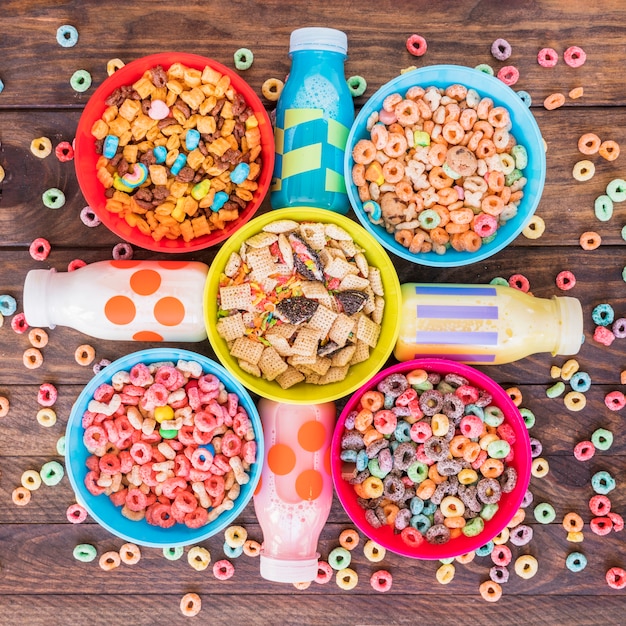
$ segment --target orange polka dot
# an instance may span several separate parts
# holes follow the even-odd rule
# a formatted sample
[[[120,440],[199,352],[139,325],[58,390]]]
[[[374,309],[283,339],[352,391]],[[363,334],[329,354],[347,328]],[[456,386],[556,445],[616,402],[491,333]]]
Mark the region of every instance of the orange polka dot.
[[[285,475],[292,471],[296,463],[296,455],[292,448],[285,444],[275,444],[268,450],[267,461],[269,469],[276,475]]]
[[[325,471],[330,475],[331,473],[331,450],[330,445],[326,450],[323,462]]]
[[[185,309],[183,303],[177,298],[169,296],[160,299],[155,305],[154,310],[154,318],[161,324],[167,326],[175,326],[181,323],[185,316]]]
[[[161,284],[161,276],[157,271],[149,269],[143,269],[133,273],[130,278],[130,285],[132,290],[139,295],[147,296],[156,292]]]
[[[326,430],[323,424],[315,420],[311,420],[306,422],[299,428],[297,437],[300,445],[304,450],[311,452],[315,452],[321,449],[325,442],[326,434]]]
[[[139,265],[140,260],[126,260],[120,259],[122,260],[113,260],[109,261],[110,265],[117,268],[130,268]]]
[[[253,495],[258,495],[256,494],[260,493],[262,486],[262,476],[260,476],[259,479],[257,486],[254,491]]]
[[[154,341],[156,342],[163,341],[163,337],[158,333],[151,331],[139,331],[133,335],[132,339],[136,341]]]
[[[129,324],[135,318],[136,312],[135,306],[132,300],[126,296],[118,295],[110,298],[105,305],[104,312],[107,319],[113,324],[122,325]]]
[[[312,469],[307,469],[300,473],[296,479],[295,486],[298,496],[304,500],[315,500],[320,496],[323,488],[323,478],[319,471]]]
[[[165,269],[175,270],[185,268],[189,263],[188,261],[158,261],[158,265]]]

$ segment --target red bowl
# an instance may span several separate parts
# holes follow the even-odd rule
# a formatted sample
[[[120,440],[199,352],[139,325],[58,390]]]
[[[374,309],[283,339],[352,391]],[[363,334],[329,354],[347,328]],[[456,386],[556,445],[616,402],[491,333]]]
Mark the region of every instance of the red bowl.
[[[529,484],[531,471],[531,456],[529,436],[522,416],[508,395],[495,381],[472,367],[445,359],[425,358],[401,363],[383,370],[364,385],[350,398],[339,418],[333,437],[331,448],[331,464],[334,486],[339,499],[350,518],[363,534],[392,552],[419,559],[435,559],[452,558],[473,551],[487,543],[503,530],[519,509]],[[341,477],[341,443],[346,417],[359,406],[361,397],[366,391],[375,389],[382,380],[393,373],[407,373],[415,369],[420,369],[441,374],[453,373],[463,376],[474,386],[492,394],[492,403],[501,409],[504,414],[504,422],[512,427],[516,435],[516,440],[512,447],[515,456],[508,465],[514,467],[518,475],[517,483],[512,492],[502,495],[497,513],[490,520],[485,522],[484,529],[479,535],[472,537],[461,536],[439,545],[430,544],[425,539],[418,547],[409,547],[390,525],[375,529],[366,521],[365,510],[357,503],[357,495],[352,485]]]
[[[274,163],[274,143],[272,126],[265,108],[252,88],[236,72],[213,60],[199,55],[175,52],[165,52],[140,58],[127,64],[110,76],[98,87],[89,100],[79,121],[75,139],[75,164],[78,183],[87,202],[99,219],[114,233],[129,243],[150,250],[168,253],[181,253],[204,249],[223,241],[250,219],[259,208],[269,189]],[[262,146],[261,156],[262,162],[261,172],[257,180],[259,186],[245,208],[241,211],[238,219],[228,223],[226,227],[186,242],[180,237],[174,240],[164,238],[157,242],[150,236],[141,233],[138,228],[130,226],[124,219],[106,210],[104,188],[96,176],[96,164],[99,157],[95,150],[95,140],[91,133],[92,126],[102,115],[106,108],[105,100],[116,88],[133,83],[149,69],[161,64],[166,71],[176,61],[190,68],[202,70],[207,65],[223,74],[228,75],[235,90],[242,95],[258,119]]]

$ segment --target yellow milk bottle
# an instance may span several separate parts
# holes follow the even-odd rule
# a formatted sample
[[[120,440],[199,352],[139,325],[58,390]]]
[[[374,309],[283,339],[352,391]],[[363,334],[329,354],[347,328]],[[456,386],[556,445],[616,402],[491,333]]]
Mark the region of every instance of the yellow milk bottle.
[[[500,364],[515,361],[535,353],[549,352],[553,355],[574,355],[579,351],[583,335],[583,319],[581,304],[576,298],[568,297],[538,298],[511,287],[494,285],[428,284],[408,283],[401,286],[403,304],[400,312],[402,323],[394,354],[400,362],[422,357],[440,357],[472,364]]]

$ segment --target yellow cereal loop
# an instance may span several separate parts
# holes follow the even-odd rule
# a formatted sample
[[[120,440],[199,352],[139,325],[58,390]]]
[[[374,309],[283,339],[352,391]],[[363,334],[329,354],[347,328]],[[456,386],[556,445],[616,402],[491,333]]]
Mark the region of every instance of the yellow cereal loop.
[[[0,167],[0,182],[2,182],[4,180],[5,176],[5,171],[3,167],[1,165]]]
[[[552,365],[550,370],[550,374],[551,378],[555,379],[561,377],[561,371],[562,371],[561,367],[554,365]]]
[[[502,545],[508,542],[510,534],[509,528],[505,527],[500,533],[493,538],[493,541],[495,545]]]
[[[544,234],[545,230],[545,223],[543,219],[537,215],[533,215],[527,226],[522,230],[522,234],[529,239],[538,239]]]
[[[585,408],[586,404],[586,399],[585,395],[580,392],[574,391],[569,391],[564,397],[564,403],[566,408],[571,411],[576,412],[580,411]]]
[[[132,543],[124,543],[120,548],[119,552],[120,558],[123,563],[129,565],[133,565],[140,561],[141,555],[140,548],[136,544]]]
[[[582,182],[590,180],[594,176],[595,172],[595,164],[591,161],[586,159],[576,162],[573,168],[572,174],[575,180]]]
[[[371,562],[378,562],[382,561],[385,557],[386,553],[386,549],[375,542],[369,539],[364,545],[363,552],[365,557]]]
[[[270,78],[263,82],[262,89],[262,94],[267,100],[272,101],[277,101],[281,93],[284,86],[284,82],[276,78]]]
[[[113,58],[108,61],[106,67],[107,75],[110,76],[118,70],[124,67],[125,63],[121,59],[117,58]]]
[[[538,478],[542,478],[546,476],[549,472],[549,465],[547,460],[543,458],[539,457],[532,460],[531,471],[532,476]]]
[[[568,359],[561,368],[560,377],[565,381],[569,381],[576,372],[578,372],[580,366],[578,361],[575,359]]]
[[[353,569],[349,568],[344,568],[337,571],[336,576],[336,582],[339,587],[344,590],[351,590],[357,585],[358,581],[358,574]]]
[[[243,546],[247,539],[247,530],[241,526],[231,526],[227,528],[224,534],[226,543],[229,547],[234,548],[244,547]]]
[[[538,563],[536,558],[531,555],[522,555],[516,559],[514,567],[516,573],[520,578],[529,579],[533,577],[538,572]]]
[[[57,420],[57,416],[55,411],[51,408],[47,407],[39,410],[36,416],[37,421],[41,426],[46,427],[51,427],[55,425]]]
[[[33,139],[30,145],[30,150],[33,155],[41,159],[45,158],[51,154],[52,148],[52,144],[49,138],[45,137],[38,137],[40,138]]]
[[[571,531],[567,533],[567,541],[577,543],[581,542],[584,540],[584,536],[582,531]]]
[[[21,482],[22,486],[30,491],[34,491],[38,489],[41,485],[42,480],[40,475],[38,471],[32,470],[26,470],[21,477]]]
[[[296,589],[300,590],[304,590],[306,589],[310,586],[311,582],[312,581],[307,581],[303,582],[294,582],[293,585]]]
[[[193,546],[189,551],[187,555],[188,562],[191,566],[191,567],[197,571],[202,571],[208,568],[211,561],[211,557],[210,553],[206,548],[199,546]]]
[[[436,578],[439,583],[443,585],[447,585],[453,580],[455,573],[455,566],[452,564],[442,564],[438,569],[436,573]]]

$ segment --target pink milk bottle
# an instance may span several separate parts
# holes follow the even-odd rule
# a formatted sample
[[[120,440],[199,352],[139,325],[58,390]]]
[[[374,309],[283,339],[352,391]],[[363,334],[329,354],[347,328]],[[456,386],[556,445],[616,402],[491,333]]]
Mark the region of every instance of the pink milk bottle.
[[[336,408],[333,402],[313,405],[290,405],[261,398],[258,404],[265,438],[265,456],[261,479],[254,496],[255,511],[263,533],[263,544],[260,557],[260,572],[263,578],[277,582],[305,582],[314,580],[318,570],[317,541],[330,511],[333,494],[330,463],[330,445],[336,417]]]

